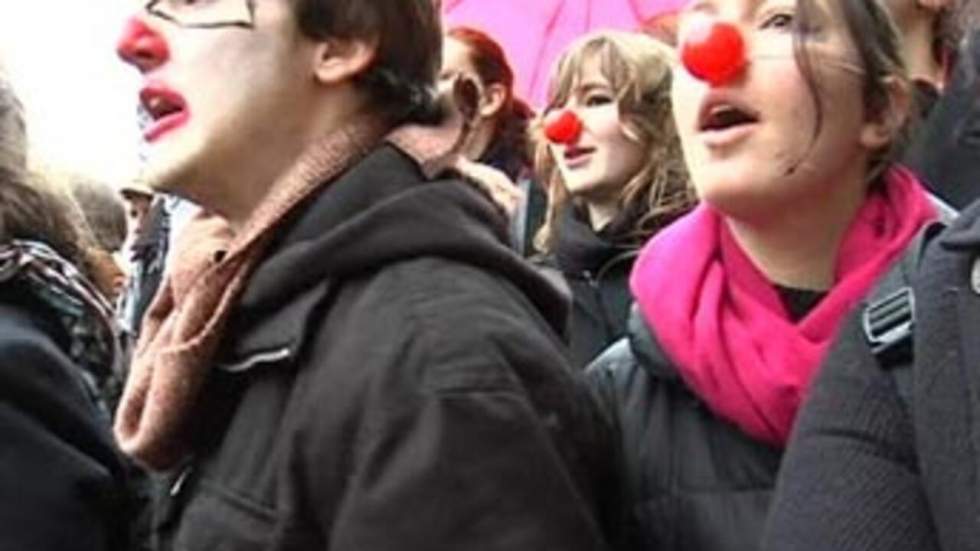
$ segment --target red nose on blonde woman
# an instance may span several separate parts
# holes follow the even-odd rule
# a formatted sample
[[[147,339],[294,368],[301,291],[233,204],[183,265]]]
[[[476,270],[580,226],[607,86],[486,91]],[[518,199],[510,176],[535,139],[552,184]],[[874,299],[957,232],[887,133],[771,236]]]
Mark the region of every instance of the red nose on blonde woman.
[[[583,124],[581,120],[572,110],[564,109],[552,113],[546,118],[545,125],[545,134],[548,140],[555,144],[568,145],[577,142],[583,129]]]

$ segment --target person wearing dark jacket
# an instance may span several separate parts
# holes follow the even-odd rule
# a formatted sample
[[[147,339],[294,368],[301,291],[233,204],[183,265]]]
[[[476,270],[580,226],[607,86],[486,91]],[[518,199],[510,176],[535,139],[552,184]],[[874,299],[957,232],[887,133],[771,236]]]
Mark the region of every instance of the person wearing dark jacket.
[[[630,300],[626,280],[639,246],[654,233],[688,211],[694,203],[675,128],[671,122],[669,48],[652,38],[634,33],[607,31],[582,37],[565,51],[556,66],[536,154],[536,169],[540,180],[548,185],[549,202],[544,224],[535,241],[543,255],[536,260],[547,269],[557,270],[570,291],[573,304],[568,333],[574,365],[583,368],[607,346],[624,335]]]
[[[562,210],[556,223],[557,233],[553,257],[545,262],[556,267],[571,292],[572,299],[571,324],[569,338],[572,358],[576,365],[585,366],[609,345],[626,335],[626,322],[632,302],[628,287],[628,277],[642,243],[629,236],[637,217],[632,208],[625,211],[608,225],[597,232],[577,215],[574,207],[570,206]]]
[[[96,258],[89,256],[92,244],[70,212],[70,198],[55,193],[28,175],[23,164],[24,138],[8,122],[20,116],[9,108],[15,103],[8,88],[0,86],[0,110],[4,131],[0,138],[0,439],[0,549],[43,551],[82,549],[89,551],[121,551],[129,549],[129,505],[124,461],[113,442],[109,418],[111,397],[120,387],[117,350],[109,303],[92,281]]]
[[[674,113],[691,176],[703,204],[661,232],[642,249],[629,280],[636,303],[628,339],[612,346],[588,370],[618,428],[630,519],[623,528],[636,549],[703,551],[753,551],[759,548],[781,457],[806,389],[841,322],[937,213],[915,176],[887,159],[909,110],[909,93],[894,27],[877,2],[809,1],[778,5],[747,0],[707,0],[679,14],[680,53],[684,63],[673,84]],[[728,39],[744,43],[745,56],[731,55]]]
[[[441,37],[435,5],[429,0],[270,1],[253,5],[153,3],[133,18],[119,44],[120,55],[149,79],[141,98],[156,120],[146,130],[152,145],[145,172],[150,187],[183,195],[206,209],[183,230],[161,288],[147,314],[114,431],[124,451],[170,478],[157,504],[156,549],[507,550],[604,550],[608,488],[612,488],[608,430],[588,389],[567,364],[556,330],[566,314],[560,296],[507,246],[507,221],[487,196],[442,169],[457,154],[459,127],[431,125],[443,116],[434,96]]]
[[[976,388],[980,387],[980,375],[975,368],[980,355],[975,335],[980,317],[980,204],[975,203],[946,230],[931,239],[916,268],[908,270],[908,281],[914,293],[915,318],[910,353],[890,359],[873,354],[866,339],[861,316],[857,316],[844,328],[815,383],[790,443],[778,485],[764,548],[775,550],[947,551],[980,549],[976,536],[980,514],[976,470],[978,453]]]

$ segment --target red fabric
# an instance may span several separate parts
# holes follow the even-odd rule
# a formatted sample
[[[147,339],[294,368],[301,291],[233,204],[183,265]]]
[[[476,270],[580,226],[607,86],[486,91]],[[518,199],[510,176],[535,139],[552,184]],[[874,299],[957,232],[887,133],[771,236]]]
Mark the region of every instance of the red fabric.
[[[734,423],[752,437],[779,446],[785,445],[805,391],[844,317],[866,296],[875,282],[898,259],[917,232],[937,214],[917,179],[905,169],[895,168],[887,176],[884,192],[870,195],[846,233],[838,255],[834,286],[818,305],[797,324],[790,319],[776,289],[737,245],[721,215],[705,204],[657,235],[642,251],[631,276],[631,290],[664,352],[675,364],[685,381],[717,415]]]

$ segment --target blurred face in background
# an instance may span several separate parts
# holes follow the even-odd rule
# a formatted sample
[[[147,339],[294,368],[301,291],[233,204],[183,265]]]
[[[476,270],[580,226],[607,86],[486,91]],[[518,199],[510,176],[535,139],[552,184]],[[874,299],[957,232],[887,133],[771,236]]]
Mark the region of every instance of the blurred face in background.
[[[903,54],[911,77],[929,83],[938,88],[942,88],[945,83],[946,70],[943,50],[944,46],[939,42],[938,29],[943,10],[951,8],[954,0],[883,0],[885,5],[893,19],[903,40]]]
[[[126,217],[126,230],[127,232],[126,243],[122,249],[127,250],[131,247],[133,243],[141,237],[145,229],[146,221],[153,198],[151,195],[126,190],[122,194],[124,200]]]
[[[446,35],[443,40],[442,59],[442,66],[439,76],[438,85],[445,94],[458,79],[465,79],[475,87],[473,130],[463,153],[472,160],[480,159],[489,147],[497,126],[499,118],[507,100],[509,92],[504,84],[497,82],[486,83],[481,77],[474,63],[472,50],[466,43],[450,35]]]

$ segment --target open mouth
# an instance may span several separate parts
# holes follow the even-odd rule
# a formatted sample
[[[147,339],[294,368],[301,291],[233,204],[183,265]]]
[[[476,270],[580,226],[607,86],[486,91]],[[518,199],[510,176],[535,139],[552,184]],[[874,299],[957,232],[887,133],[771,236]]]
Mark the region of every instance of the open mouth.
[[[178,93],[160,86],[147,86],[140,93],[141,118],[143,122],[144,139],[151,142],[157,139],[167,132],[183,124],[187,119],[189,114],[187,108],[186,102]]]
[[[566,162],[572,163],[584,158],[593,152],[595,148],[573,145],[565,148],[563,156]]]
[[[708,106],[703,110],[699,122],[699,131],[704,132],[720,132],[760,122],[757,114],[745,108],[728,103],[716,103],[716,104]]]

